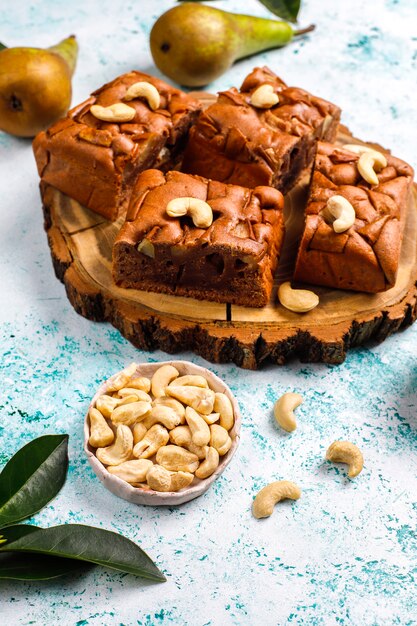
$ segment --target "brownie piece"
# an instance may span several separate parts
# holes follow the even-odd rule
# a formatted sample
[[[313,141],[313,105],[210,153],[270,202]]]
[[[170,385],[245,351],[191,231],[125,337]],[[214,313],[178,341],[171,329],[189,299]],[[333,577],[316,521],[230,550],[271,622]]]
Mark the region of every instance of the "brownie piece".
[[[331,141],[335,139],[340,117],[340,108],[301,89],[288,86],[270,70],[265,68],[255,68],[246,78],[239,91],[235,88],[220,93],[216,102],[201,113],[195,126],[191,129],[182,167],[182,171],[203,176],[224,182],[253,187],[260,185],[272,185],[285,194],[295,184],[302,171],[313,163],[317,137]],[[271,85],[279,98],[278,104],[267,109],[257,108],[251,104],[251,97],[256,89],[265,84]]]
[[[117,78],[96,91],[85,101],[68,112],[67,116],[36,136],[33,146],[39,174],[43,180],[109,220],[115,220],[121,214],[126,212],[133,183],[140,172],[150,167],[172,168],[183,151],[186,135],[200,108],[199,102],[179,90],[156,78],[137,71],[133,71]],[[142,81],[154,84],[160,95],[160,107],[153,112],[145,99],[137,98],[124,103],[135,109],[136,113],[132,121],[119,123],[100,121],[90,111],[90,107],[95,104],[106,107],[122,101],[130,85]]]
[[[413,178],[413,169],[402,160],[386,154],[387,166],[377,173],[379,184],[372,186],[360,176],[357,165],[359,156],[348,150],[328,143],[319,142],[306,213],[306,220],[297,259],[294,278],[298,281],[342,289],[374,293],[386,290],[395,285],[403,234],[404,217]],[[328,199],[335,195],[341,195],[349,201],[355,210],[356,218],[352,228],[338,235],[322,215]]]
[[[174,171],[165,174],[158,170],[149,170],[140,174],[133,193],[126,220],[115,242],[113,250],[113,273],[115,282],[120,286],[261,308],[268,302],[272,289],[274,272],[283,240],[283,195],[273,188],[259,186],[252,190]],[[197,228],[189,217],[169,217],[165,209],[172,199],[184,197],[197,198],[207,202],[213,210],[213,223],[207,228]]]

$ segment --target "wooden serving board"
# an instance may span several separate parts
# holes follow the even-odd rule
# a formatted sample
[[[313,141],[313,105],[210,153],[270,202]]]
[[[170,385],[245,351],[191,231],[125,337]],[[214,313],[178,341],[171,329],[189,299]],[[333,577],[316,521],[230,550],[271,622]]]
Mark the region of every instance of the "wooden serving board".
[[[291,277],[299,238],[303,227],[303,207],[306,199],[308,180],[307,176],[286,197],[285,207],[286,237],[271,299],[266,307],[259,309],[201,301],[194,299],[120,288],[113,283],[111,272],[112,245],[121,224],[108,222],[50,186],[41,185],[46,230],[56,276],[65,284],[68,298],[76,311],[90,320],[111,322],[133,345],[146,350],[161,349],[169,353],[190,349],[211,362],[233,362],[244,368],[256,369],[265,361],[283,365],[292,355],[304,362],[323,362],[335,364],[343,362],[349,348],[360,345],[372,339],[380,341],[399,329],[412,323],[417,317],[417,193],[415,186],[407,210],[404,240],[396,285],[388,291],[372,295],[310,286],[320,297],[320,306],[307,314],[298,314],[288,311],[277,302],[277,285]],[[338,137],[342,144],[356,141],[345,127]]]

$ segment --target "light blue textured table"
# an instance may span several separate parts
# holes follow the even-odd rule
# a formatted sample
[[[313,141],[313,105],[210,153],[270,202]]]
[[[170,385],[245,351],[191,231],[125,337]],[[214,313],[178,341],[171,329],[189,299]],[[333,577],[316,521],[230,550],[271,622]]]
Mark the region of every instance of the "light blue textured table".
[[[299,624],[354,625],[417,624],[417,398],[417,325],[379,345],[352,351],[341,367],[293,364],[252,373],[232,366],[209,366],[234,389],[243,413],[242,441],[236,456],[218,482],[203,497],[178,508],[141,508],[110,495],[94,475],[82,451],[82,421],[90,398],[99,382],[131,361],[164,360],[164,353],[139,353],[108,325],[92,323],[76,315],[53,273],[41,215],[37,176],[29,142],[0,134],[0,160],[1,366],[0,466],[27,441],[45,433],[66,432],[70,433],[70,469],[67,483],[57,499],[32,520],[41,526],[76,521],[119,531],[141,544],[167,574],[168,582],[162,585],[141,584],[141,580],[100,569],[51,583],[0,583],[0,624],[116,625],[120,624],[204,626]],[[416,167],[417,8],[414,0],[352,0],[344,2],[305,0],[300,18],[301,24],[317,23],[316,33],[282,50],[269,52],[238,64],[209,88],[215,91],[238,83],[254,65],[267,63],[288,82],[306,88],[342,106],[343,120],[357,136],[379,142]],[[92,89],[133,68],[156,73],[148,49],[148,33],[155,18],[175,3],[171,1],[91,0],[19,1],[0,7],[0,39],[8,45],[49,45],[74,32],[79,38],[80,54],[74,81],[74,103],[83,100]],[[292,479],[304,489],[299,502],[280,504],[268,520],[254,521],[249,508],[257,490],[272,479]],[[328,444],[339,437],[357,442],[365,455],[365,471],[354,481],[347,480],[342,466],[332,466],[323,460]],[[274,400],[287,390],[298,390],[306,399],[298,411],[299,428],[291,435],[280,433],[274,425],[271,411]],[[227,0],[214,6],[268,15],[257,1]],[[207,365],[201,358],[184,353],[182,357]]]

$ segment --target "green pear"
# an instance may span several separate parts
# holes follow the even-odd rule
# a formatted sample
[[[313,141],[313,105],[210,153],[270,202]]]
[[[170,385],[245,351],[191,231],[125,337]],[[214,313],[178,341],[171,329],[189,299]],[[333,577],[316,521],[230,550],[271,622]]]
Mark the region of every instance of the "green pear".
[[[74,35],[70,36],[56,45],[46,49],[22,47],[6,48],[0,50],[0,130],[21,137],[32,137],[49,126],[64,115],[70,106],[72,93],[71,80],[75,67],[78,50],[78,46]]]
[[[150,47],[155,64],[162,72],[181,85],[190,86],[202,86],[208,84],[221,75],[237,60],[264,50],[284,46],[295,36],[313,30],[313,26],[303,30],[294,31],[291,25],[283,21],[261,18],[247,15],[230,13],[205,5],[187,2],[170,9],[155,22],[150,35]]]

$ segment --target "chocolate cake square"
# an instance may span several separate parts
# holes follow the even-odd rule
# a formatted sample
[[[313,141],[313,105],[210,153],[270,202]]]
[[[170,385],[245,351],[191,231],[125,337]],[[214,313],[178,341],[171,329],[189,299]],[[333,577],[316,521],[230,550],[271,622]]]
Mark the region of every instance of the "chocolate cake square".
[[[44,181],[109,220],[115,220],[120,215],[126,212],[133,184],[140,172],[151,167],[169,169],[175,166],[182,154],[188,129],[197,116],[200,106],[198,101],[161,80],[137,71],[133,71],[115,79],[93,93],[89,99],[69,111],[66,117],[35,137],[33,147],[39,174]],[[92,104],[107,107],[119,103],[134,109],[134,117],[129,121],[120,122],[99,120],[91,111]],[[148,101],[143,97],[125,100],[128,89],[137,82],[151,83],[158,91],[160,103],[153,111]]]
[[[143,172],[139,177],[133,192],[126,220],[115,242],[113,250],[113,274],[116,284],[122,287],[177,295],[254,307],[262,307],[268,302],[272,288],[274,274],[284,235],[282,194],[273,188],[262,186],[248,189],[174,171],[166,173],[154,169]],[[176,198],[196,198],[210,205],[213,220],[207,228],[196,227],[190,216],[170,217],[167,213],[167,205]]]
[[[200,114],[197,122],[191,130],[183,162],[182,171],[203,176],[224,182],[252,187],[260,185],[271,185],[285,194],[296,182],[300,175],[313,162],[317,138],[334,141],[340,117],[340,108],[301,89],[288,86],[267,67],[254,69],[245,79],[239,91],[233,88],[219,94],[217,101]],[[259,105],[259,92],[254,95],[259,88],[272,93],[272,102],[279,100],[263,109]],[[258,100],[258,106],[252,104]]]
[[[341,289],[373,293],[387,290],[395,284],[400,256],[405,214],[413,177],[413,170],[406,162],[385,153],[386,165],[377,174],[377,184],[371,184],[364,179],[358,170],[359,154],[334,144],[319,142],[306,212],[306,220],[297,259],[294,277],[297,281]],[[325,208],[330,198],[337,195],[349,201],[355,212],[354,223],[347,231],[336,233],[326,214]]]

